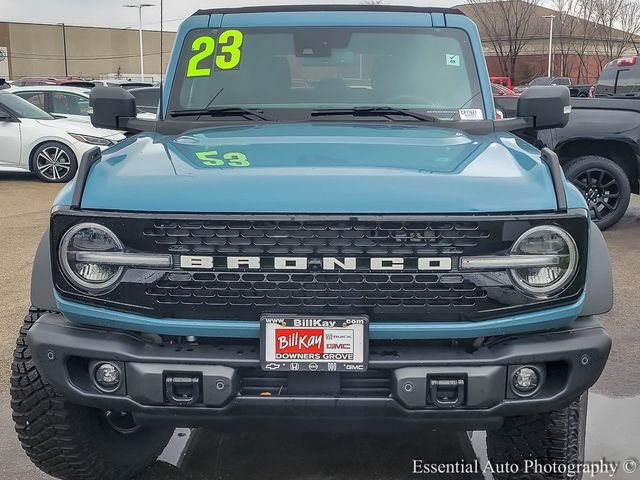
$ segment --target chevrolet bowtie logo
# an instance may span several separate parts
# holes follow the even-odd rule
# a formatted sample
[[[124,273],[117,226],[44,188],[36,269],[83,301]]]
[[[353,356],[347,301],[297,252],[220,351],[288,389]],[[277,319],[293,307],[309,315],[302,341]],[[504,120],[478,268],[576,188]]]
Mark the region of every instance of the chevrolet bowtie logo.
[[[252,270],[269,269],[285,271],[308,271],[310,265],[321,265],[322,271],[357,271],[361,270],[382,271],[401,271],[408,269],[423,271],[450,271],[452,267],[452,259],[448,257],[414,257],[410,258],[396,257],[323,257],[319,258],[297,257],[265,257],[239,256],[221,257],[181,255],[179,265],[181,269]]]

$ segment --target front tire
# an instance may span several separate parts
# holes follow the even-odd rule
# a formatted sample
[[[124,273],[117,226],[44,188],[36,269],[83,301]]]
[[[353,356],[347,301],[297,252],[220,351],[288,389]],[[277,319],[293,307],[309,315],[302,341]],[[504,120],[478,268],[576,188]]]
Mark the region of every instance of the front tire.
[[[75,176],[78,166],[77,159],[73,151],[68,146],[58,142],[46,142],[36,148],[32,154],[32,168],[34,173],[42,180],[49,183],[65,183],[71,180]]]
[[[565,176],[578,188],[588,203],[592,219],[601,230],[606,230],[618,222],[624,215],[629,205],[631,192],[629,179],[623,169],[611,159],[599,156],[584,156],[573,159],[564,166]]]
[[[518,465],[518,473],[494,474],[495,480],[543,480],[560,479],[582,480],[581,472],[571,477],[568,472],[577,472],[577,466],[582,464],[584,459],[587,406],[587,392],[565,408],[547,413],[525,416],[507,417],[500,429],[487,432],[487,451],[489,459],[496,468],[507,463]],[[534,462],[543,467],[544,465],[560,467],[553,471],[546,471],[539,469],[536,473],[532,467],[525,471],[526,460]],[[562,468],[566,468],[563,473]]]
[[[128,414],[118,415],[70,403],[41,377],[34,363],[27,341],[27,333],[36,320],[46,312],[32,308],[25,319],[16,343],[11,378],[11,406],[17,434],[23,448],[34,464],[44,472],[63,480],[123,480],[132,478],[150,467],[162,451],[171,436],[172,430],[164,428],[144,428],[129,424],[133,418]],[[124,425],[131,428],[120,428]]]

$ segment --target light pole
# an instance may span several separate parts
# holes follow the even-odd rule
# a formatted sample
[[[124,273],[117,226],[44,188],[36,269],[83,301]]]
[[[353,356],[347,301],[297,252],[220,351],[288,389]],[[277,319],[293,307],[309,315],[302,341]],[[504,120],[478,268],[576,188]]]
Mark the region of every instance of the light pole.
[[[60,26],[61,24],[62,29],[63,47],[64,57],[64,61],[65,77],[68,77],[68,68],[67,51],[66,32],[66,28],[65,23],[59,23]]]
[[[552,66],[553,44],[553,28],[555,16],[553,15],[542,16],[545,18],[550,19],[549,43],[548,62],[548,77],[552,77]]]
[[[139,81],[144,81],[144,50],[143,41],[142,18],[142,9],[145,7],[151,7],[155,6],[154,4],[140,3],[135,4],[130,4],[124,5],[124,7],[131,8],[137,8],[139,11],[139,33],[140,55],[140,72],[141,80]]]

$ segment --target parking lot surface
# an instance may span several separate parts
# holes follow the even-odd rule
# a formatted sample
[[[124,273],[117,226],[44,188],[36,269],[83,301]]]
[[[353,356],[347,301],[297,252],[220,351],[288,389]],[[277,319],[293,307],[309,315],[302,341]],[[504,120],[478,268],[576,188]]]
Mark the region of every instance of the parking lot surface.
[[[156,466],[142,478],[147,479],[243,479],[247,478],[323,480],[334,479],[393,479],[412,478],[413,459],[421,459],[425,462],[447,463],[479,460],[481,465],[486,459],[483,433],[468,434],[452,432],[427,432],[408,435],[330,434],[265,432],[228,435],[202,429],[177,431]],[[640,375],[636,375],[640,365],[640,331],[637,326],[640,303],[637,276],[640,272],[640,198],[634,197],[625,218],[605,234],[614,265],[615,308],[602,319],[613,339],[613,349],[604,373],[590,394],[586,455],[586,460],[619,462],[640,457],[640,446],[637,441],[640,430]],[[51,478],[35,469],[21,449],[14,432],[9,406],[9,368],[15,337],[29,303],[30,268],[35,250],[48,221],[50,205],[61,186],[40,183],[29,175],[0,174],[0,453],[1,477],[8,479],[42,479]],[[640,471],[625,473],[621,466],[613,478],[633,480],[640,478]],[[473,480],[469,475],[434,476],[424,474],[418,478],[453,478]],[[606,475],[599,475],[592,478],[611,478]]]

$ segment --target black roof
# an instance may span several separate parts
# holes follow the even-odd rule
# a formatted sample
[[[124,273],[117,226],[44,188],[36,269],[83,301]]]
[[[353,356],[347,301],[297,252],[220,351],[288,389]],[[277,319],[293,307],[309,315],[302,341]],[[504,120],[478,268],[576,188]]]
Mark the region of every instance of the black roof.
[[[223,8],[202,9],[197,11],[193,15],[231,14],[250,13],[283,12],[309,12],[332,11],[364,11],[397,12],[436,13],[465,15],[460,10],[453,8],[423,7],[388,5],[276,5],[274,6],[259,6],[228,8],[222,7]]]

